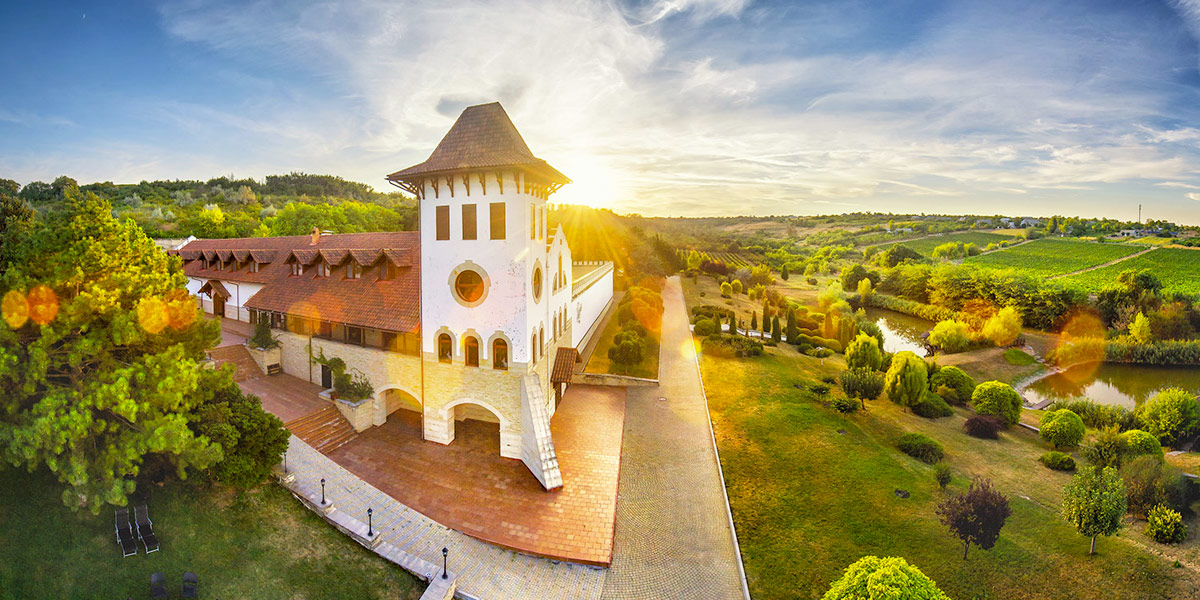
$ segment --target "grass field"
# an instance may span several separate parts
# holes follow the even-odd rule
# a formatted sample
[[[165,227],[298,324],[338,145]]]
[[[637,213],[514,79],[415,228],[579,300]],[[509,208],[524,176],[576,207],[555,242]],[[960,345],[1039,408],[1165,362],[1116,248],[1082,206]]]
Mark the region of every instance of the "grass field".
[[[1122,271],[1130,269],[1151,269],[1163,284],[1165,291],[1192,295],[1200,295],[1200,249],[1166,248],[1158,248],[1137,257],[1106,267],[1064,278],[1060,281],[1077,286],[1094,293],[1100,291],[1116,280]]]
[[[194,482],[174,483],[153,490],[149,506],[161,551],[123,558],[115,541],[112,508],[103,510],[99,516],[72,512],[61,504],[61,487],[49,475],[10,469],[0,472],[0,598],[5,600],[79,598],[147,598],[151,573],[165,573],[171,597],[178,597],[183,572],[192,571],[199,575],[201,598],[316,599],[370,598],[413,599],[420,597],[425,585],[399,567],[366,550],[310,512],[279,486],[269,485],[241,497]]]
[[[1046,238],[1033,241],[1010,248],[966,259],[965,263],[998,268],[1015,268],[1026,274],[1043,277],[1061,275],[1102,264],[1142,251],[1144,247],[1112,243],[1099,243],[1069,239]]]
[[[1060,516],[1061,490],[1071,475],[1045,469],[1035,461],[1046,449],[1033,432],[1014,428],[994,442],[970,438],[961,429],[969,410],[959,408],[952,417],[930,421],[905,412],[885,400],[869,402],[867,411],[844,418],[795,385],[841,371],[841,359],[819,360],[790,353],[751,359],[702,358],[701,364],[731,504],[752,596],[757,599],[820,597],[848,564],[866,554],[904,557],[934,579],[951,598],[1060,599],[1154,599],[1198,597],[1200,585],[1192,558],[1197,550],[1195,536],[1180,547],[1160,546],[1143,538],[1139,526],[1128,528],[1118,537],[1100,539],[1097,556],[1087,556],[1089,540],[1075,532]],[[972,547],[968,561],[961,560],[962,545],[939,523],[933,508],[948,493],[962,493],[974,475],[986,476],[1009,498],[1012,512],[996,546],[988,552]],[[909,431],[922,432],[942,442],[955,477],[948,492],[937,489],[931,468],[894,450],[895,439]],[[1185,568],[1171,568],[1173,558],[1180,558]],[[894,491],[906,490],[911,497],[901,499]]]
[[[925,256],[930,256],[935,247],[949,242],[975,243],[981,250],[988,244],[1014,240],[1013,236],[1004,234],[981,232],[961,232],[928,237],[906,241],[896,242],[904,245]],[[881,250],[888,248],[894,244],[880,245]]]

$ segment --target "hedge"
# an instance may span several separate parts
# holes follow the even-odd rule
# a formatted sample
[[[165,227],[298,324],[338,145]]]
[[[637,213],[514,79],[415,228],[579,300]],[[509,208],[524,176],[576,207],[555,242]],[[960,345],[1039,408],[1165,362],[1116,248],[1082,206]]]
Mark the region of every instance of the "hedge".
[[[952,415],[953,411],[947,403],[938,395],[930,391],[926,391],[922,397],[919,403],[912,407],[913,412],[920,416],[928,418],[934,418],[947,417]]]
[[[929,464],[938,463],[945,455],[944,450],[940,443],[923,434],[917,433],[906,433],[899,439],[897,446],[902,452]]]
[[[1076,463],[1074,459],[1071,455],[1061,452],[1055,451],[1051,451],[1042,455],[1038,460],[1045,466],[1053,470],[1064,471],[1074,471],[1076,467]]]

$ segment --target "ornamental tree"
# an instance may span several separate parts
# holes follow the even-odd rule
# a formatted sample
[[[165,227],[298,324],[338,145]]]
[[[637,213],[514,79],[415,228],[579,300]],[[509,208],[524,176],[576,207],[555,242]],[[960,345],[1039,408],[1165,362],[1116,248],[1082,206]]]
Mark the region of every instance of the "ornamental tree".
[[[104,504],[124,505],[145,460],[170,464],[181,478],[222,459],[221,447],[188,428],[196,407],[205,400],[200,384],[200,363],[219,338],[219,323],[200,318],[195,300],[187,294],[180,261],[163,253],[133,221],[117,222],[107,201],[68,185],[62,207],[29,226],[5,232],[4,249],[10,261],[0,276],[6,325],[0,325],[0,427],[0,452],[7,463],[29,469],[46,468],[64,485],[63,502],[74,509],[86,507],[96,514]]]
[[[845,350],[846,363],[848,368],[853,369],[862,368],[875,371],[880,370],[883,360],[883,354],[876,338],[864,333],[859,333],[854,340],[849,343]]]
[[[963,560],[966,560],[969,548],[972,543],[985,550],[991,549],[997,540],[1000,532],[1011,512],[1008,499],[992,487],[990,480],[976,477],[973,481],[967,493],[950,497],[940,503],[936,510],[941,522],[949,528],[952,534],[964,542]]]
[[[982,330],[982,335],[998,347],[1004,347],[1012,345],[1020,335],[1022,330],[1022,317],[1015,307],[1005,307],[986,321]]]
[[[828,592],[823,596],[823,600],[949,600],[948,596],[937,587],[936,583],[902,558],[896,557],[886,557],[864,556],[846,569],[842,577],[833,583]]]
[[[839,376],[839,383],[848,397],[861,399],[863,408],[865,408],[865,399],[875,400],[881,395],[884,387],[884,377],[879,372],[864,368],[853,368],[842,372]]]
[[[972,395],[972,403],[977,414],[996,416],[1004,421],[1006,425],[1010,426],[1015,424],[1019,421],[1021,408],[1023,401],[1020,395],[1010,385],[997,381],[990,381],[977,385]]]
[[[1149,319],[1141,312],[1139,311],[1129,326],[1130,335],[1139,343],[1144,344],[1148,344],[1154,341],[1153,331]]]
[[[1124,483],[1113,467],[1106,467],[1101,470],[1093,469],[1086,469],[1075,475],[1070,483],[1064,488],[1062,509],[1064,518],[1076,528],[1078,532],[1091,538],[1090,554],[1095,554],[1097,536],[1101,535],[1110,536],[1116,534],[1122,526],[1127,507],[1126,489]]]
[[[915,405],[921,401],[922,396],[927,388],[927,374],[925,362],[910,351],[905,351],[895,354],[885,377],[885,388],[890,400],[907,408]]]
[[[1071,410],[1065,409],[1046,412],[1042,415],[1039,426],[1040,436],[1043,440],[1051,444],[1056,448],[1069,448],[1077,446],[1082,440],[1086,430],[1085,426],[1081,418]]]

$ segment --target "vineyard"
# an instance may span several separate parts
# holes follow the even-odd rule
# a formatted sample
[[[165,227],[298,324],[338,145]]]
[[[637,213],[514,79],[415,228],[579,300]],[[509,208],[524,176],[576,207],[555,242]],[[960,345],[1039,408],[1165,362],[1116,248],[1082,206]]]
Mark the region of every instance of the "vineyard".
[[[758,264],[753,255],[731,252],[702,252],[701,256],[711,260],[724,263],[733,268],[750,268]]]
[[[925,256],[931,256],[933,250],[938,246],[949,242],[973,243],[981,250],[990,243],[1012,242],[1019,241],[1014,236],[1002,234],[981,232],[962,232],[928,237],[905,241],[895,242],[901,244]],[[886,249],[896,244],[888,244],[879,246],[881,251]]]
[[[1146,248],[1114,243],[1100,243],[1067,239],[1047,238],[1033,241],[1010,248],[966,259],[964,263],[1002,269],[1011,268],[1020,270],[1024,274],[1045,277],[1061,275],[1096,266],[1134,254]]]
[[[1116,280],[1120,273],[1129,269],[1150,269],[1162,283],[1165,292],[1200,296],[1200,250],[1173,248],[1160,248],[1122,262],[1065,278],[1060,281],[1082,288],[1093,293],[1100,291]]]

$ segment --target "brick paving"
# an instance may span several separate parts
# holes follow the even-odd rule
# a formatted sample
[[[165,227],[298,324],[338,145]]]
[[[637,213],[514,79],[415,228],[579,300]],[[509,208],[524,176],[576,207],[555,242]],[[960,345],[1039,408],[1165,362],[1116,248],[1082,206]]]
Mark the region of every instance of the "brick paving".
[[[714,599],[748,599],[711,432],[708,413],[678,278],[672,277],[663,292],[665,309],[660,359],[660,387],[628,389],[614,555],[602,599],[654,599],[663,598]]]
[[[268,375],[237,382],[243,393],[256,395],[261,399],[263,408],[287,423],[315,412],[331,405],[331,402],[317,396],[324,388],[293,376],[284,374]]]
[[[545,491],[521,461],[498,457],[499,433],[497,424],[469,420],[456,423],[456,440],[448,446],[422,440],[420,415],[403,409],[392,413],[384,425],[366,430],[349,443],[329,453],[330,458],[399,501],[438,522],[482,540],[535,555],[594,565],[607,565],[611,560],[624,412],[625,391],[620,388],[575,385],[570,387],[550,424],[564,484],[555,491]]]
[[[374,550],[389,560],[425,578],[440,572],[443,546],[448,549],[448,572],[458,576],[458,597],[482,600],[598,600],[604,584],[606,569],[529,556],[486,543],[448,528],[406,506],[337,464],[293,436],[287,452],[286,464],[294,480],[287,485],[295,493],[315,503],[320,499],[320,478],[326,478],[325,496],[342,518],[350,517],[365,525],[367,507],[373,510],[372,526],[380,541]]]
[[[222,335],[221,340],[216,346],[219,347],[238,345],[244,344],[253,334],[254,326],[244,322],[233,319],[225,318],[220,318]],[[207,316],[205,318],[216,318],[218,317]]]

